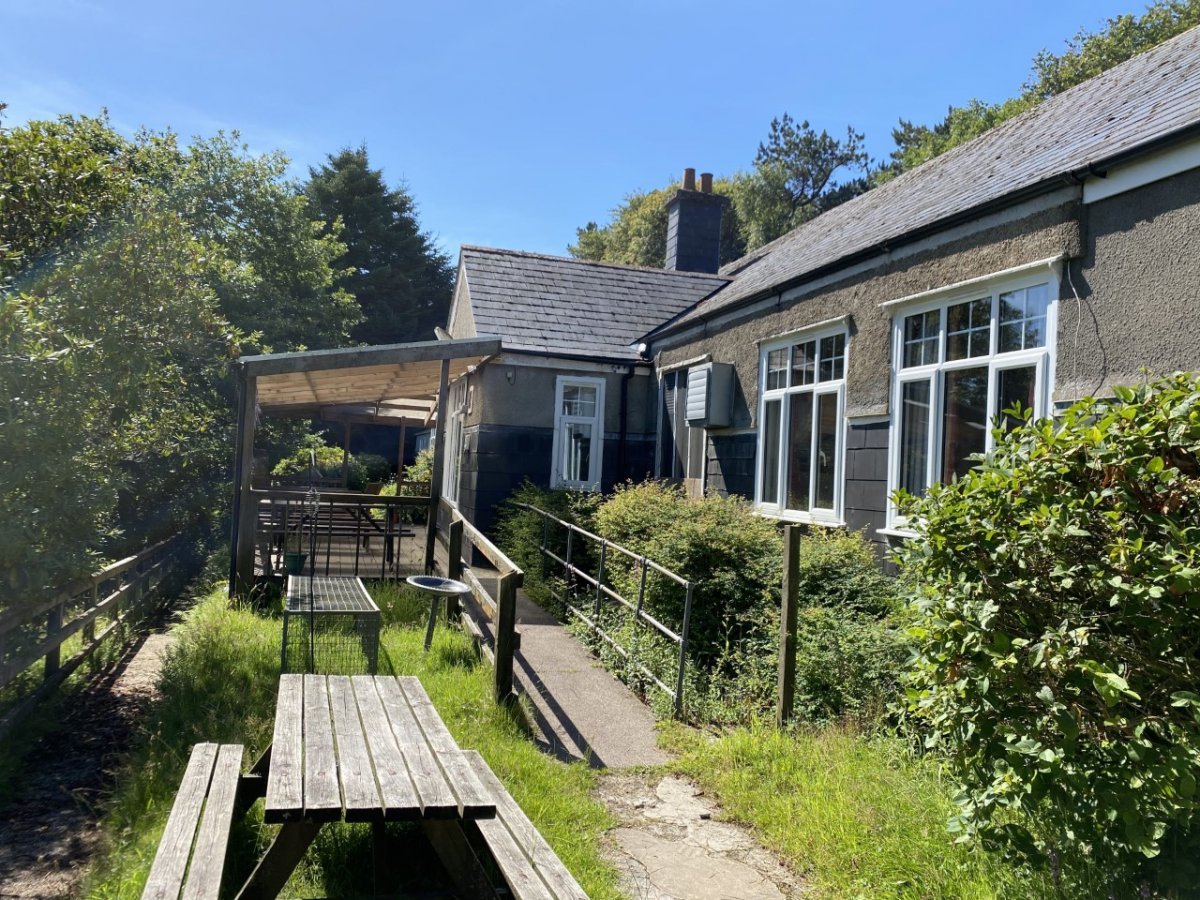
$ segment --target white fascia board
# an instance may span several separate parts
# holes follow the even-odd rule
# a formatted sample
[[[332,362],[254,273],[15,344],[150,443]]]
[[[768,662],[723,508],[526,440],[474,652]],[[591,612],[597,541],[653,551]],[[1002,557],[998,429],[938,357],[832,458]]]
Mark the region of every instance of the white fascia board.
[[[1088,178],[1083,187],[1083,204],[1090,204],[1167,178],[1200,167],[1200,138],[1153,154],[1128,164],[1110,169],[1104,177],[1095,176]]]
[[[565,357],[547,357],[522,354],[518,351],[505,351],[488,362],[494,365],[546,369],[571,372],[605,374],[626,374],[629,370],[629,364],[634,366],[633,374],[637,376],[649,376],[652,371],[651,364],[647,361],[626,364],[610,363],[600,363]]]

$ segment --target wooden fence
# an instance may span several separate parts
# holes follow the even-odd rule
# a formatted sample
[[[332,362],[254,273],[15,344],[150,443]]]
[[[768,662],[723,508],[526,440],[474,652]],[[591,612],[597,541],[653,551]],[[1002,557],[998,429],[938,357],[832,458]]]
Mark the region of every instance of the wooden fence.
[[[519,635],[516,631],[516,596],[525,574],[481,532],[443,498],[439,504],[439,519],[444,519],[447,527],[437,529],[437,539],[446,552],[447,564],[446,577],[462,581],[470,588],[472,598],[482,612],[493,624],[494,644],[489,644],[487,636],[469,613],[463,611],[459,613],[464,626],[475,639],[494,667],[494,690],[497,703],[508,703],[513,697],[513,657],[519,646]],[[464,558],[464,552],[471,547],[495,569],[495,587],[491,592]],[[486,577],[488,581],[494,580],[489,573]]]
[[[147,611],[146,601],[175,562],[178,539],[173,538],[154,545],[135,555],[111,564],[46,600],[0,612],[0,690],[7,688],[36,665],[43,664],[38,685],[0,717],[0,739],[4,738],[18,722],[57,689],[69,675],[94,653],[104,640],[125,627],[131,617],[136,618]],[[63,644],[80,632],[82,636],[81,646],[66,660],[62,659]]]

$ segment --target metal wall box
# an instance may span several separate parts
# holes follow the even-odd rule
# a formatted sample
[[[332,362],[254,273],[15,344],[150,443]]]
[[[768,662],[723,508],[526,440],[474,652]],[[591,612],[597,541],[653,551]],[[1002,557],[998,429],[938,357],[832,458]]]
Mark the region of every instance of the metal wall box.
[[[689,368],[687,382],[686,417],[689,426],[700,427],[721,428],[730,426],[733,401],[733,364],[710,362]]]

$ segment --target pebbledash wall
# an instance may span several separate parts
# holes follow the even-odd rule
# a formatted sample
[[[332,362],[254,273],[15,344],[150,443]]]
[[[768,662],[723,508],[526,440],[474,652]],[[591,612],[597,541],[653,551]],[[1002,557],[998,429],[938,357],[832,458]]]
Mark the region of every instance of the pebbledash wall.
[[[501,358],[489,362],[464,379],[458,389],[463,391],[462,441],[457,490],[457,505],[465,517],[486,531],[492,527],[498,506],[526,479],[544,487],[550,485],[554,438],[556,385],[559,377],[603,378],[605,402],[601,489],[607,491],[626,479],[640,480],[653,472],[656,419],[656,384],[649,365],[582,362],[507,352]],[[623,450],[620,435],[622,381],[627,379],[626,434]]]
[[[1052,399],[1057,406],[1087,395],[1108,395],[1113,385],[1138,382],[1151,373],[1200,369],[1200,170],[1194,170],[1089,203],[1083,187],[1070,186],[895,250],[812,283],[787,290],[657,339],[650,349],[660,369],[697,357],[735,365],[735,414],[730,428],[707,432],[706,490],[754,497],[757,444],[760,342],[845,316],[848,330],[844,449],[844,520],[849,529],[865,529],[872,540],[885,542],[879,531],[886,523],[891,383],[892,312],[884,303],[1055,257],[1062,257]]]

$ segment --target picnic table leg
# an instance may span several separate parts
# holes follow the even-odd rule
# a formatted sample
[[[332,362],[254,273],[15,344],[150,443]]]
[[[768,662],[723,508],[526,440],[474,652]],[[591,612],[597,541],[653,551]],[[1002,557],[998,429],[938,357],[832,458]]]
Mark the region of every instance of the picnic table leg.
[[[496,898],[497,894],[481,862],[469,843],[458,820],[423,819],[421,823],[427,837],[454,884],[457,894],[463,898]]]
[[[238,900],[272,900],[278,896],[320,830],[321,823],[304,821],[284,823],[275,839],[238,895]]]

